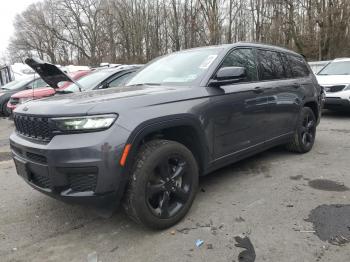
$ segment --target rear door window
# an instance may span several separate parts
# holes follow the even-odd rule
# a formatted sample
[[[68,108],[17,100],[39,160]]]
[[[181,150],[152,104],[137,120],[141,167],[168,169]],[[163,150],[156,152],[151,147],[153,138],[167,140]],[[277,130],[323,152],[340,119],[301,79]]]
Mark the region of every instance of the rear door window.
[[[243,48],[245,49],[236,49],[232,51],[225,57],[221,67],[242,67],[246,68],[246,72],[247,76],[246,81],[255,81],[258,79],[257,74],[257,67],[253,50],[248,48]]]
[[[281,53],[281,56],[283,64],[287,78],[293,78],[293,74],[291,66],[289,61],[286,55],[286,54]]]
[[[302,57],[299,57],[295,55],[287,55],[291,69],[292,69],[293,77],[297,77],[296,78],[300,77],[304,77],[309,75],[310,73],[305,61]]]
[[[286,74],[284,70],[283,63],[282,63],[280,54],[278,52],[267,50],[257,50],[259,65],[259,71],[260,79],[263,80],[274,80],[286,78]]]

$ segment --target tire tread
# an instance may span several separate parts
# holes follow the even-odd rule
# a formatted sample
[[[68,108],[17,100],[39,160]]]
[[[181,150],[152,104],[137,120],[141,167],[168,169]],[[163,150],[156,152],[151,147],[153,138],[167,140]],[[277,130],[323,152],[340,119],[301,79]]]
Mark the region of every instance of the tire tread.
[[[143,166],[143,164],[148,158],[158,147],[171,143],[173,142],[168,140],[164,140],[156,139],[158,140],[153,140],[142,145],[138,154],[135,160],[135,164],[132,170],[131,176],[124,197],[122,205],[127,215],[134,221],[138,224],[142,224],[141,220],[138,215],[134,207],[133,203],[136,197],[136,182],[140,171]]]
[[[300,153],[306,153],[304,149],[302,147],[301,141],[299,141],[299,138],[298,131],[296,131],[292,140],[290,143],[286,144],[286,149],[291,152]],[[303,117],[304,112],[307,111],[308,111],[314,115],[314,114],[311,108],[307,107],[303,107],[300,114],[300,117]],[[299,126],[301,123],[301,119],[298,119],[298,124],[297,128],[299,128]]]

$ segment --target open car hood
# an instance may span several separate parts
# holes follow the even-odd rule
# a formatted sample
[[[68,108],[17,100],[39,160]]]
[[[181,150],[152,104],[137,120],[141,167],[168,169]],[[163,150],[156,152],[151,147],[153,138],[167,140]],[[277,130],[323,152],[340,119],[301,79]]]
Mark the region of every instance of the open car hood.
[[[56,66],[52,64],[44,62],[39,59],[31,58],[27,58],[25,61],[26,64],[32,68],[35,72],[39,74],[42,79],[50,86],[55,89],[59,88],[57,84],[64,81],[73,82],[74,82],[69,76],[62,71]]]

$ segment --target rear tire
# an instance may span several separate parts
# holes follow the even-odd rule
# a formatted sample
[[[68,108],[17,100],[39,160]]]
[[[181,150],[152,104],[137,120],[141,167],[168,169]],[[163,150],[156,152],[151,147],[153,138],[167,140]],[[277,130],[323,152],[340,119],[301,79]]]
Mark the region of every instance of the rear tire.
[[[154,229],[164,229],[172,226],[181,220],[186,214],[192,205],[198,186],[198,168],[196,160],[190,150],[183,145],[177,142],[166,140],[154,140],[145,144],[141,147],[135,160],[127,190],[123,202],[123,206],[128,216],[136,222]]]
[[[290,152],[305,153],[309,152],[312,148],[315,140],[316,134],[316,129],[317,121],[312,109],[308,107],[303,107],[300,114],[293,140],[288,144],[287,143],[286,147]]]

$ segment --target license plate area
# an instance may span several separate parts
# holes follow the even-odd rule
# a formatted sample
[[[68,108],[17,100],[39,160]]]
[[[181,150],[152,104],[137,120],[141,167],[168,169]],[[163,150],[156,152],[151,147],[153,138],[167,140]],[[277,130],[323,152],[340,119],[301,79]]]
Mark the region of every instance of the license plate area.
[[[16,157],[14,157],[14,160],[16,168],[18,174],[26,180],[29,180],[29,173],[28,166],[27,162]]]

